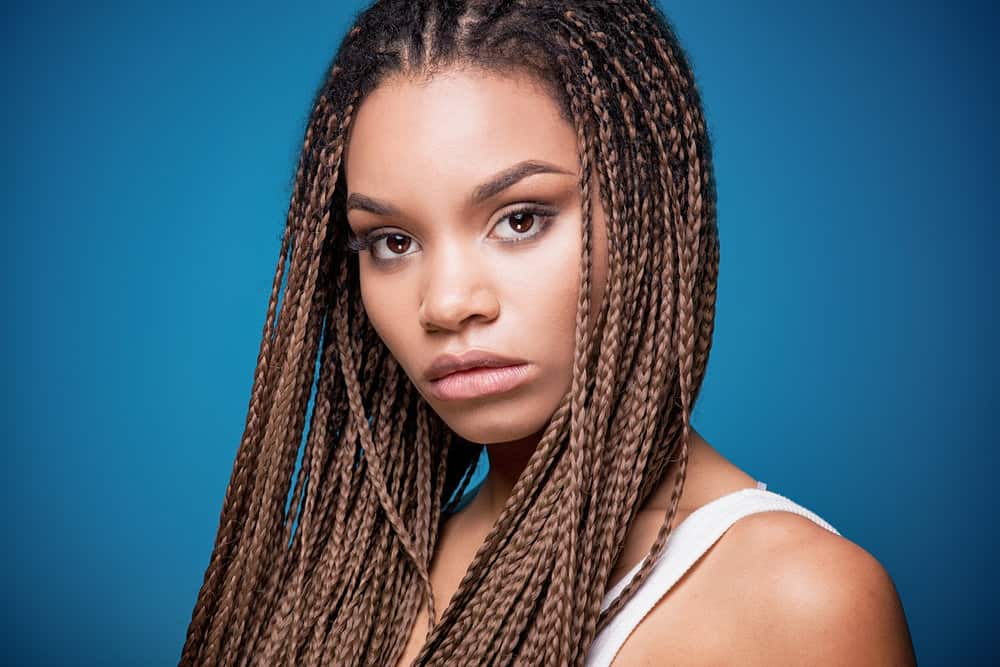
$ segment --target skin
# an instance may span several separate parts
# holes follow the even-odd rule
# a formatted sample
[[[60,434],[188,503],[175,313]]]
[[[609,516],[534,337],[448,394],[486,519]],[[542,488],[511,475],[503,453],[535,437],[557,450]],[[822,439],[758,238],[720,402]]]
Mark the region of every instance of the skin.
[[[497,517],[571,380],[581,249],[581,217],[576,136],[545,89],[526,76],[454,69],[428,79],[390,78],[369,94],[357,109],[344,159],[349,200],[357,194],[393,207],[393,214],[350,208],[347,221],[358,238],[383,232],[402,235],[380,240],[358,256],[362,298],[369,320],[420,393],[451,428],[470,441],[485,443],[490,467],[482,488],[469,505],[445,523],[430,568],[438,619]],[[913,664],[912,645],[900,601],[889,576],[875,558],[853,543],[791,512],[765,512],[740,519],[646,616],[617,654],[614,665],[673,664]],[[512,392],[469,400],[445,401],[430,395],[424,373],[432,358],[444,352],[460,353],[475,346],[528,361],[532,380]],[[754,487],[757,480],[728,461],[692,428],[687,475],[674,526],[703,504],[737,489]],[[645,556],[668,509],[676,471],[669,472],[640,509],[609,581],[614,584]],[[591,184],[593,219],[591,324],[604,297],[608,270],[606,225],[595,178]],[[532,174],[478,205],[469,205],[469,194],[495,174],[524,160],[542,161],[564,172]],[[419,613],[399,665],[409,665],[425,641],[427,608]],[[556,210],[546,226],[540,218],[513,219],[511,213],[528,201]]]

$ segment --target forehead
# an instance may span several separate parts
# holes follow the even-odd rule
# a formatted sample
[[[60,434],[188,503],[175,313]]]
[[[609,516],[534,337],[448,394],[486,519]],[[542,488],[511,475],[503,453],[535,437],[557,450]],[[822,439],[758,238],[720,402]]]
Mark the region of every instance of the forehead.
[[[344,161],[349,190],[376,196],[380,193],[404,196],[410,191],[433,189],[438,182],[452,191],[468,183],[470,189],[481,179],[524,159],[539,159],[578,171],[576,131],[560,114],[560,108],[545,87],[526,74],[497,75],[473,70],[460,70],[439,74],[426,81],[397,77],[380,84],[361,103],[352,122]]]

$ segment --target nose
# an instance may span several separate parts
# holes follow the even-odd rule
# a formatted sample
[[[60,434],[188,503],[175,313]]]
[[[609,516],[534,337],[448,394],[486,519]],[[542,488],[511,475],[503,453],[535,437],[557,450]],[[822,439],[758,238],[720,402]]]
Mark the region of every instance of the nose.
[[[499,314],[500,306],[499,299],[494,289],[488,261],[458,244],[449,244],[448,248],[441,247],[435,257],[425,264],[424,284],[419,312],[420,325],[427,331],[443,330],[450,331],[459,331],[471,320],[493,321]]]

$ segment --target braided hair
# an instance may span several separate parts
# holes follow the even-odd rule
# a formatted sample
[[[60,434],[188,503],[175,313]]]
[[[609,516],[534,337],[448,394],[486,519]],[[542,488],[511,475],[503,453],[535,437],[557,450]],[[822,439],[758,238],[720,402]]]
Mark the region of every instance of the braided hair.
[[[702,384],[712,340],[719,257],[715,187],[705,118],[689,62],[667,18],[647,0],[378,0],[357,15],[313,100],[297,169],[264,326],[246,421],[223,504],[217,535],[180,656],[182,665],[394,665],[402,654],[420,608],[430,608],[427,640],[413,665],[581,665],[595,636],[645,579],[666,543],[684,485],[691,412]],[[371,325],[362,306],[357,259],[348,249],[343,156],[352,118],[362,99],[391,74],[423,75],[469,65],[495,72],[524,71],[545,86],[576,133],[579,154],[583,245],[572,386],[552,415],[511,496],[437,622],[429,570],[440,527],[466,490],[483,446],[454,434],[417,392]],[[619,597],[602,612],[602,600],[636,512],[672,465],[678,467],[669,510],[643,564]],[[609,283],[596,323],[590,322],[592,173],[607,217]]]

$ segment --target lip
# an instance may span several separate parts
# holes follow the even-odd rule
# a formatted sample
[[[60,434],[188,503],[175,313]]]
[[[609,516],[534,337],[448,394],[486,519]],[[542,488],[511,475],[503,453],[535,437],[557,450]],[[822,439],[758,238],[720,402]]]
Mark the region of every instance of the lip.
[[[496,368],[526,364],[526,360],[510,357],[486,350],[478,349],[472,349],[458,355],[450,354],[443,354],[435,358],[431,364],[425,372],[425,378],[432,382],[440,380],[450,374],[471,369]]]
[[[472,368],[456,371],[430,382],[430,393],[439,400],[455,400],[468,399],[508,392],[527,382],[531,375],[531,364],[522,363],[513,365]]]

